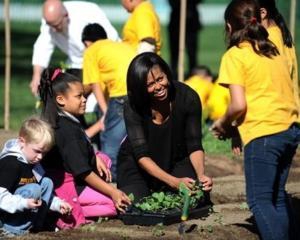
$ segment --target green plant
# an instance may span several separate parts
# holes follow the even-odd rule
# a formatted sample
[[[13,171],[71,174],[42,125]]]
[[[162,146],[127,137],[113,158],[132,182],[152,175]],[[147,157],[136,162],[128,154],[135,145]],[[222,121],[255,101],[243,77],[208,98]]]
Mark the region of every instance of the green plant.
[[[138,202],[133,205],[142,211],[149,212],[161,212],[163,213],[175,209],[179,210],[183,209],[185,200],[185,195],[189,194],[190,196],[188,208],[195,208],[200,200],[203,196],[202,186],[197,180],[192,191],[188,190],[184,184],[180,184],[180,188],[178,193],[163,192],[163,191],[159,192],[155,192],[151,195],[142,199]],[[133,194],[129,194],[133,197]]]

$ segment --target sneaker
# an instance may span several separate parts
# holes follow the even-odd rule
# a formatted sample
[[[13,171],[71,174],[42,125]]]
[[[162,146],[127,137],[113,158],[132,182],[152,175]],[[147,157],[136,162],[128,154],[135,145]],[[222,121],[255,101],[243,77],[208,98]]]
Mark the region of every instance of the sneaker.
[[[4,239],[15,237],[16,235],[10,232],[9,232],[3,228],[0,228],[0,238],[1,240]]]

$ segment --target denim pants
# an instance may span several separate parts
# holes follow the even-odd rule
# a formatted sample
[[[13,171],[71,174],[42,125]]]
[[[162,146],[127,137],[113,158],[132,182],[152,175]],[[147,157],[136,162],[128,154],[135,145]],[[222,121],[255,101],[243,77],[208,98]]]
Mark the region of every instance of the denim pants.
[[[2,219],[3,224],[3,228],[7,231],[16,235],[20,235],[25,234],[28,230],[37,225],[42,225],[46,217],[47,212],[53,197],[53,184],[51,179],[44,177],[40,183],[35,183],[27,184],[19,188],[15,191],[14,195],[20,195],[24,198],[28,198],[39,199],[43,202],[42,206],[37,209],[26,209],[22,212],[18,212],[11,214],[6,214],[3,220]]]
[[[285,190],[285,186],[292,160],[300,140],[300,128],[294,123],[288,130],[275,134],[258,138],[253,140],[245,146],[244,152],[247,202],[253,214],[263,240],[281,240],[298,239],[296,235],[295,222],[292,215],[291,208],[287,194]]]
[[[101,147],[101,151],[108,155],[111,158],[112,162],[111,170],[113,181],[117,180],[116,179],[116,175],[117,157],[121,142],[126,135],[126,131],[123,114],[123,107],[127,96],[122,97],[118,97],[109,99],[108,108],[105,119],[105,130],[100,136]]]

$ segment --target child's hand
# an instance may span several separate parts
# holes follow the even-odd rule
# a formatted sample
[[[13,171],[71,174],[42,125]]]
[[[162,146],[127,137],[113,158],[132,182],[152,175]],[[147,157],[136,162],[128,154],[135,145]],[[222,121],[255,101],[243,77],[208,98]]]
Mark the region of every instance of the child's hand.
[[[117,189],[112,193],[112,195],[111,196],[115,206],[117,210],[118,210],[123,213],[125,212],[125,208],[129,205],[131,204],[131,202],[128,196],[123,192]]]
[[[104,131],[105,129],[105,120],[106,114],[103,114],[99,121],[100,127],[101,125],[101,130]]]
[[[209,130],[211,131],[214,137],[219,139],[221,140],[225,140],[226,138],[226,130],[223,123],[222,119],[219,119],[215,121],[212,125]]]
[[[72,211],[72,206],[68,203],[64,201],[62,201],[60,205],[60,213],[64,215],[66,215],[64,214],[70,215]]]
[[[240,155],[242,151],[242,142],[240,137],[238,136],[234,136],[236,137],[232,137],[231,144],[233,154],[238,155]]]
[[[110,170],[109,170],[103,160],[97,155],[96,154],[97,168],[97,169],[101,177],[103,177],[104,174],[105,176],[105,181],[110,182],[112,181],[112,178]]]
[[[31,199],[27,199],[27,205],[29,209],[35,209],[39,208],[42,204],[42,202],[39,198],[39,200],[30,198]]]

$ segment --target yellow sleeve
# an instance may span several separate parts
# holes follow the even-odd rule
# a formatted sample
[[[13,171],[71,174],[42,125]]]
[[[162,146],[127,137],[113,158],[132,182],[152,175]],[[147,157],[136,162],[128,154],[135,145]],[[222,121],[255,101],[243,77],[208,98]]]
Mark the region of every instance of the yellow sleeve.
[[[245,73],[243,67],[243,61],[244,61],[241,57],[242,53],[233,50],[239,50],[237,49],[230,49],[230,50],[226,52],[222,58],[219,74],[219,78],[218,80],[219,84],[224,85],[235,84],[243,86],[245,86],[244,80],[245,78]]]
[[[138,40],[139,41],[140,41],[145,38],[151,38],[155,39],[155,35],[154,31],[153,20],[151,12],[147,11],[138,11],[135,16],[136,32]]]
[[[101,78],[99,69],[98,68],[98,62],[96,58],[96,54],[90,51],[87,50],[89,50],[88,48],[84,54],[83,63],[83,84],[86,85],[95,83],[99,83]]]

